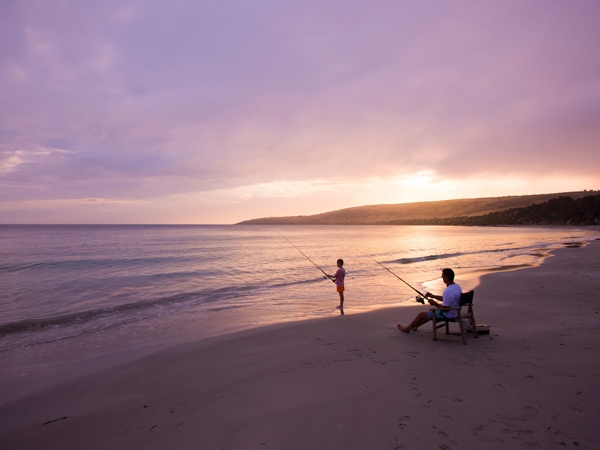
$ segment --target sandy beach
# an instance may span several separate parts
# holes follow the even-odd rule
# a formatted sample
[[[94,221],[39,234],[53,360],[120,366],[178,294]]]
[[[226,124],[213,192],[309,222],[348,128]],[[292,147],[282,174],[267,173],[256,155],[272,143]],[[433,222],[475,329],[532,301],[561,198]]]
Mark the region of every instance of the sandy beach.
[[[439,341],[433,341],[430,323],[409,334],[398,332],[396,323],[405,324],[426,307],[419,304],[280,325],[205,340],[160,351],[0,405],[0,447],[8,449],[472,449],[600,449],[600,440],[592,424],[600,413],[600,302],[600,240],[581,248],[569,247],[556,250],[539,268],[484,275],[475,291],[475,311],[478,322],[489,324],[492,332],[462,345],[460,336],[441,333]]]

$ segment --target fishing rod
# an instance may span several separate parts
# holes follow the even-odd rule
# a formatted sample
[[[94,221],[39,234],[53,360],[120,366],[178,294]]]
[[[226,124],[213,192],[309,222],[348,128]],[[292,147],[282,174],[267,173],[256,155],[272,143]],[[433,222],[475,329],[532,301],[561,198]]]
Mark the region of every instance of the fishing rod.
[[[421,299],[417,298],[417,301],[424,304],[424,300],[423,300],[426,296],[419,291],[388,268],[370,256],[363,253],[366,256],[382,267],[393,275],[397,277],[397,278],[408,286],[420,295],[423,299]]]
[[[316,264],[303,252],[296,246],[291,242],[282,234],[281,235],[289,244],[295,248],[309,261],[319,270],[325,275],[325,277],[335,283],[335,281],[331,279],[327,273]]]

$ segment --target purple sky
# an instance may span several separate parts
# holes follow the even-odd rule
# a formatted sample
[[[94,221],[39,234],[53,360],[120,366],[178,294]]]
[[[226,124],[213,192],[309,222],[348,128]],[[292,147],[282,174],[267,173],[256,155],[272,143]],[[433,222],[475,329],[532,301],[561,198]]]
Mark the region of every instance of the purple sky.
[[[2,0],[0,10],[0,223],[231,223],[257,217],[319,213],[351,206],[457,198],[545,193],[600,188],[600,2],[596,0],[492,1],[356,0],[172,0],[168,1],[88,0]]]

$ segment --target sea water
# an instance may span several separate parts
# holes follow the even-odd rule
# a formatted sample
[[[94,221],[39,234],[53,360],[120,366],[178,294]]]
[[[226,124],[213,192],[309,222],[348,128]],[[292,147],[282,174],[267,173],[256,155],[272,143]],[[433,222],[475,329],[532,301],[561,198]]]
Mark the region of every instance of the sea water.
[[[0,380],[33,372],[38,369],[96,358],[117,353],[191,341],[251,327],[335,315],[338,298],[334,284],[321,273],[335,274],[337,258],[344,258],[346,271],[345,314],[349,315],[377,307],[415,303],[416,291],[442,292],[440,273],[443,267],[453,267],[464,290],[476,287],[478,275],[492,271],[522,268],[538,264],[551,249],[572,243],[589,241],[598,237],[599,231],[594,229],[561,227],[339,226],[253,226],[249,225],[205,226],[83,226],[1,225],[0,233]]]

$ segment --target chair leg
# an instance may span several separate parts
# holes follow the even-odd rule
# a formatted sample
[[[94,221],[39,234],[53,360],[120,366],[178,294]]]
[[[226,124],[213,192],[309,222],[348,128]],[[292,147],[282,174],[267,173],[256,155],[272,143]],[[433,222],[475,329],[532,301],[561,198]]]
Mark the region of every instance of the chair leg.
[[[474,316],[471,316],[471,321],[473,329],[473,333],[475,338],[478,338],[476,323]]]
[[[467,345],[466,335],[466,331],[463,319],[460,317],[458,317],[458,319],[461,335],[463,343],[463,345]]]
[[[434,313],[432,318],[433,330],[433,340],[436,341],[437,341],[437,324],[435,316],[435,314]]]

